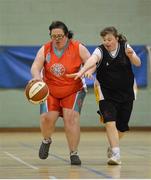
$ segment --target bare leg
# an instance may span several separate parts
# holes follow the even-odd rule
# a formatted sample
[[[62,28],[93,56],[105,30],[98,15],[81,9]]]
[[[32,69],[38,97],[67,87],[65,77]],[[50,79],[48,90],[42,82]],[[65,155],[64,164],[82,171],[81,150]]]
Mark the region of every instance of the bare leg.
[[[107,136],[109,143],[112,148],[115,147],[119,147],[119,136],[118,131],[116,127],[115,121],[110,121],[112,122],[108,122],[105,124],[107,135]]]
[[[79,120],[80,116],[78,112],[73,111],[72,109],[68,109],[64,108],[63,110],[64,122],[65,131],[70,152],[70,155],[71,165],[81,165],[81,161],[78,154],[78,147],[80,139],[80,127]]]
[[[65,131],[67,139],[70,152],[73,151],[74,151],[78,150],[78,146],[80,139],[80,127],[79,120],[80,116],[78,112],[72,111],[74,110],[64,108],[63,110],[64,122]]]
[[[123,138],[123,137],[125,133],[126,132],[122,132],[118,131],[119,139]]]
[[[50,112],[44,113],[43,113],[40,118],[41,122],[40,120],[40,125],[42,136],[43,134],[44,139],[47,139],[51,137],[53,132],[54,132],[55,126],[56,121],[59,115],[59,113],[55,111]]]
[[[53,132],[55,128],[55,123],[58,117],[59,113],[54,111],[51,112],[45,113],[44,112],[41,116],[41,125],[40,123],[41,132],[43,136],[44,139],[43,140],[39,150],[39,155],[40,159],[46,159],[48,157],[49,153],[49,148],[52,141],[51,142],[51,137]]]
[[[110,146],[108,149],[107,153],[108,159],[109,157],[108,164],[111,165],[117,165],[121,164],[120,158],[120,154],[119,141],[123,134],[118,131],[116,127],[116,122],[114,121],[110,121],[112,122],[107,122],[106,125],[107,136]]]

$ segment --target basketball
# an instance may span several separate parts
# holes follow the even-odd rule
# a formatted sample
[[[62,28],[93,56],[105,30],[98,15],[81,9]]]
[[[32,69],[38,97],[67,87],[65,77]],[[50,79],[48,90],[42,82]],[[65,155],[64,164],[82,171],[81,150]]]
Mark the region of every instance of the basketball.
[[[49,94],[49,90],[48,87],[45,82],[38,80],[33,80],[33,81],[28,83],[25,88],[25,95],[29,102],[33,103],[34,104],[40,104],[44,102],[47,98]]]

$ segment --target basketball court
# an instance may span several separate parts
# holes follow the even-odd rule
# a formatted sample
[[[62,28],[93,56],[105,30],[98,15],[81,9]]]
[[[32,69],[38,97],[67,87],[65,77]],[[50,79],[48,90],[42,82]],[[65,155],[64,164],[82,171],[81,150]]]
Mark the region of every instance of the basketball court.
[[[41,141],[41,134],[38,132],[16,132],[8,133],[6,132],[0,133],[0,178],[3,179],[112,179],[116,178],[127,179],[151,179],[151,131],[134,131],[128,132],[121,142],[121,147],[122,165],[115,166],[111,166],[107,165],[107,159],[106,155],[107,143],[105,132],[101,131],[102,132],[81,132],[81,140],[79,148],[79,152],[82,162],[82,166],[72,166],[70,165],[68,149],[66,140],[64,132],[58,132],[54,133],[53,140],[50,150],[50,154],[47,160],[40,160],[38,156],[38,152]]]

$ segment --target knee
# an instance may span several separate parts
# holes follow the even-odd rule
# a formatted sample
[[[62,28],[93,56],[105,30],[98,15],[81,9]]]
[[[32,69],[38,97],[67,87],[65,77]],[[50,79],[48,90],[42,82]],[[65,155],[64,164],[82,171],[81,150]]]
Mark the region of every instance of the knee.
[[[66,128],[71,129],[71,127],[73,127],[75,123],[74,124],[74,120],[72,120],[68,119],[67,121],[66,119],[65,126]]]
[[[115,121],[109,121],[111,122],[107,122],[105,125],[106,128],[112,128],[116,127],[116,125]]]
[[[40,119],[42,124],[46,124],[50,123],[50,119],[47,114],[48,113],[45,113],[41,115]]]
[[[66,130],[72,131],[72,129],[78,126],[78,124],[75,119],[68,119],[67,121],[66,119],[65,125],[64,123]]]
[[[69,112],[71,113],[67,113],[65,114],[64,112],[64,125],[66,129],[72,130],[74,128],[79,126],[79,121],[80,117],[78,112]]]

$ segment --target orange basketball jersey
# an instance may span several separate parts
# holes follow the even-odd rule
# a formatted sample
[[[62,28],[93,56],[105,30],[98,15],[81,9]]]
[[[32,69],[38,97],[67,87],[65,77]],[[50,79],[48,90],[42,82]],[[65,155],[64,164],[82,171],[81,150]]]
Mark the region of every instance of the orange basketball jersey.
[[[62,52],[58,52],[53,46],[52,42],[49,42],[44,45],[44,51],[45,59],[43,75],[44,80],[47,84],[51,95],[57,98],[63,98],[72,94],[82,89],[83,87],[83,83],[81,79],[74,80],[74,78],[70,78],[66,77],[66,74],[78,72],[83,62],[79,54],[79,42],[71,40],[69,40],[66,46]]]

